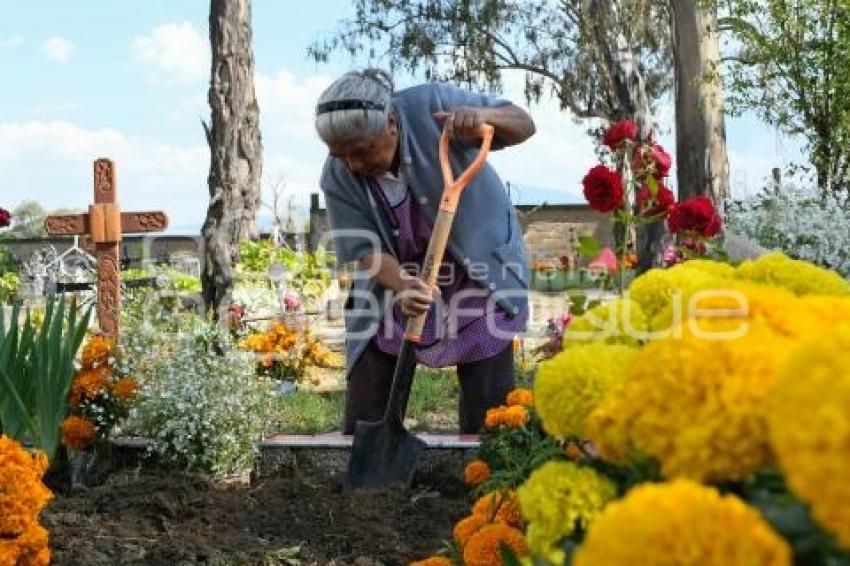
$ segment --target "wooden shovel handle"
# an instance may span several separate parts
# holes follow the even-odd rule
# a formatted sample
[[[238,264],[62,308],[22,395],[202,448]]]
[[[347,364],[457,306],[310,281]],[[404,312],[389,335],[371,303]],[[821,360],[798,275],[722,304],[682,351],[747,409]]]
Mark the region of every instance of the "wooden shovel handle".
[[[494,130],[493,126],[483,123],[478,130],[482,142],[478,155],[464,172],[455,180],[452,172],[448,154],[449,136],[445,128],[440,139],[440,162],[444,179],[444,189],[440,208],[434,224],[422,269],[422,278],[431,289],[435,287],[452,226],[457,206],[461,192],[480,171],[484,165],[491,146]],[[416,343],[420,341],[426,318],[427,312],[408,319],[405,335],[406,340]]]

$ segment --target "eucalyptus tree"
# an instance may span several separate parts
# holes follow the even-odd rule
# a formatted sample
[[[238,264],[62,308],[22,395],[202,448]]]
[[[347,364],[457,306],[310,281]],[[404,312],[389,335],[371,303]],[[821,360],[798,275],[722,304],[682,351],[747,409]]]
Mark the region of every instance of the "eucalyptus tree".
[[[802,136],[809,163],[816,173],[818,188],[824,193],[832,192],[850,197],[850,0],[715,0],[720,13],[719,24],[727,43],[724,71],[729,109],[737,113],[753,110],[764,120],[788,134]]]
[[[256,212],[260,205],[262,164],[262,148],[259,124],[259,112],[254,85],[254,61],[252,41],[251,0],[211,0],[209,26],[212,57],[208,98],[211,109],[211,122],[203,124],[211,154],[208,184],[210,198],[202,233],[205,246],[201,278],[205,303],[217,310],[221,307],[233,285],[233,265],[239,258],[239,242],[253,235]]]

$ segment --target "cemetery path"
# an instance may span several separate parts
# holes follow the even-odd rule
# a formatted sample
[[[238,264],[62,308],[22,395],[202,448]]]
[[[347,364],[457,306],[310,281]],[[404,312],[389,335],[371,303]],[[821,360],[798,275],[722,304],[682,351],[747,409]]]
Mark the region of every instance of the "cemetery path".
[[[104,485],[65,495],[57,494],[43,515],[43,522],[48,529],[55,563],[79,566],[98,564],[185,564],[342,565],[369,566],[407,564],[410,560],[425,557],[440,549],[451,536],[452,525],[469,510],[464,498],[464,487],[452,479],[435,486],[419,485],[408,491],[344,493],[339,479],[322,476],[323,472],[301,470],[286,477],[266,478],[249,487],[220,487],[200,478],[159,471],[115,474]]]

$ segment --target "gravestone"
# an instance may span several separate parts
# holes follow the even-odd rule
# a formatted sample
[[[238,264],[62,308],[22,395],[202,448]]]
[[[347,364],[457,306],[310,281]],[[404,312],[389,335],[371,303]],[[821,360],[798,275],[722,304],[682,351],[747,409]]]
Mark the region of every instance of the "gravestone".
[[[163,231],[168,225],[168,217],[163,211],[121,212],[117,198],[117,189],[114,163],[105,157],[94,161],[94,201],[87,214],[80,214],[48,216],[45,222],[48,235],[88,235],[95,245],[95,256],[97,267],[97,313],[101,331],[109,335],[117,336],[119,329],[120,299],[120,279],[119,246],[123,234]]]

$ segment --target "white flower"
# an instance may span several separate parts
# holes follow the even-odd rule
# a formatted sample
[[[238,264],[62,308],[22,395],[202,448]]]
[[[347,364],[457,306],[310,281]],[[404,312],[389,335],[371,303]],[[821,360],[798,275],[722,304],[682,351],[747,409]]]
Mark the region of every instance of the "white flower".
[[[850,207],[834,194],[823,196],[815,189],[796,188],[792,186],[784,186],[775,194],[759,194],[729,205],[727,224],[731,229],[745,234],[765,247],[781,249],[792,256],[836,270],[846,276],[850,276],[850,232],[847,228],[850,224]]]

